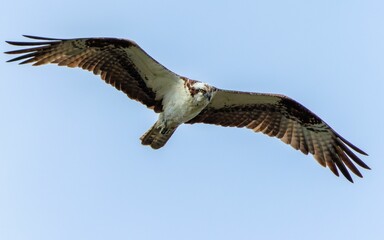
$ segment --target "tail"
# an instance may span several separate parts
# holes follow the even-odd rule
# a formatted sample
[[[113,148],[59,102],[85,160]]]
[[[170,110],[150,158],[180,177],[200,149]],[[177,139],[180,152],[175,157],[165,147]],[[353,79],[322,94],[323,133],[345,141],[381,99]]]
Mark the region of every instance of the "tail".
[[[158,149],[164,146],[169,139],[177,128],[177,126],[172,128],[162,129],[159,125],[157,121],[140,139],[141,140],[143,145],[149,145],[154,149]]]

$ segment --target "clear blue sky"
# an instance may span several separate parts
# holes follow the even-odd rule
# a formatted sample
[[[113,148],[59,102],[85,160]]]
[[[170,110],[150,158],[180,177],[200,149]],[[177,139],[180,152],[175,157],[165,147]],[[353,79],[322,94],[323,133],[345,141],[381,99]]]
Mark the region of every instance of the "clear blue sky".
[[[355,184],[334,176],[328,169],[324,169],[310,156],[306,156],[277,140],[245,130],[198,125],[180,127],[166,146],[156,151],[140,145],[139,137],[155,122],[157,115],[109,86],[92,74],[78,69],[61,68],[54,65],[37,67],[5,63],[10,56],[0,53],[0,110],[0,240],[79,240],[90,239],[175,240],[328,239],[384,239],[384,146],[382,121],[383,117],[384,63],[384,1],[327,0],[317,1],[238,1],[73,1],[26,1],[14,0],[2,5],[0,47],[1,53],[15,48],[5,44],[4,40],[23,40],[22,34],[65,38],[106,36],[132,39],[164,65],[175,72],[222,88],[251,91],[281,93],[296,99],[315,112],[346,138],[370,154],[362,158],[373,170],[362,170],[364,179],[355,178]]]

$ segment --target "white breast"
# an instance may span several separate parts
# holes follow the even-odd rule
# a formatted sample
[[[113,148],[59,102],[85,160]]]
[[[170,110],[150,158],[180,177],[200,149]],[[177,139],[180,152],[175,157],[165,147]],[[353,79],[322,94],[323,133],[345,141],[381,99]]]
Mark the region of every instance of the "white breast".
[[[203,108],[210,102],[206,100],[200,102],[196,101],[196,98],[192,97],[188,89],[184,85],[183,80],[172,85],[164,96],[163,101],[163,108],[164,112],[160,114],[159,119],[164,122],[166,122],[168,126],[176,126],[188,121],[193,118],[200,113]]]

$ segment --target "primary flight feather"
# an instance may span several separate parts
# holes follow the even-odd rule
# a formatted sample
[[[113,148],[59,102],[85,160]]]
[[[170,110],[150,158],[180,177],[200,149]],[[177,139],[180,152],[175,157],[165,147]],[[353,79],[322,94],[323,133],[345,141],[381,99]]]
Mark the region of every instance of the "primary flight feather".
[[[60,66],[79,67],[101,76],[104,81],[127,94],[132,99],[139,101],[159,114],[159,119],[141,138],[142,144],[150,146],[155,149],[163,147],[180,124],[203,123],[234,127],[243,127],[278,138],[305,154],[311,153],[322,166],[327,167],[338,177],[340,171],[349,181],[353,182],[348,169],[358,176],[363,177],[354,163],[366,169],[370,169],[353,151],[365,155],[366,153],[349,142],[337,133],[320,118],[302,105],[294,100],[282,95],[223,90],[198,81],[192,80],[174,73],[163,66],[150,56],[134,42],[126,39],[104,38],[59,39],[30,36],[24,36],[39,41],[23,42],[7,41],[7,43],[18,46],[28,46],[29,48],[5,52],[9,54],[22,54],[8,62],[21,60],[20,64],[32,63],[36,66],[49,63],[54,63]]]

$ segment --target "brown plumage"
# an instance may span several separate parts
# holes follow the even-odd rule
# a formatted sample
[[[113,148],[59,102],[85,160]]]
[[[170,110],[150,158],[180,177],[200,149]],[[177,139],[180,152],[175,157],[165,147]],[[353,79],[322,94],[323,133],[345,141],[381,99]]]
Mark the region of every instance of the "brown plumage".
[[[305,154],[311,153],[317,161],[324,167],[328,166],[335,175],[339,176],[338,168],[348,180],[353,181],[345,165],[357,176],[362,177],[362,175],[350,160],[351,159],[360,166],[369,170],[369,167],[352,152],[348,147],[363,155],[367,155],[366,153],[343,138],[312,112],[297,102],[283,95],[251,93],[245,92],[220,90],[222,91],[217,92],[211,103],[197,116],[186,123],[202,123],[213,124],[228,127],[245,127],[256,132],[261,132],[269,136],[278,138]]]
[[[20,42],[8,41],[9,45],[26,46],[30,48],[5,52],[9,54],[23,54],[8,61],[10,62],[22,60],[21,64],[31,63],[35,66],[50,63],[54,63],[60,66],[79,67],[101,76],[104,81],[125,93],[129,97],[142,103],[160,114],[159,119],[152,128],[141,137],[142,144],[149,145],[155,149],[162,148],[180,124],[185,123],[189,124],[200,123],[213,124],[228,127],[247,128],[279,139],[305,154],[311,153],[322,166],[327,167],[338,177],[340,171],[349,181],[353,182],[348,169],[358,176],[363,177],[354,163],[366,169],[370,169],[353,151],[365,155],[366,153],[349,142],[338,134],[327,124],[323,120],[299,103],[283,95],[254,93],[223,90],[177,75],[160,64],[146,53],[134,42],[126,39],[100,38],[58,39],[27,36],[26,37],[43,41],[35,42]]]
[[[158,112],[162,111],[161,99],[156,99],[155,93],[148,87],[138,69],[137,66],[133,65],[130,58],[124,51],[131,48],[139,49],[144,53],[137,44],[132,41],[122,39],[106,38],[76,39],[68,40],[49,38],[30,36],[25,37],[45,41],[41,42],[21,42],[7,41],[7,43],[18,46],[38,46],[36,47],[6,52],[8,54],[24,54],[20,56],[10,60],[8,62],[23,60],[20,64],[32,63],[37,66],[49,63],[53,63],[60,66],[77,67],[90,71],[97,75],[100,75],[105,82],[126,93],[129,97],[142,103]],[[155,61],[148,55],[147,55],[150,60]]]

